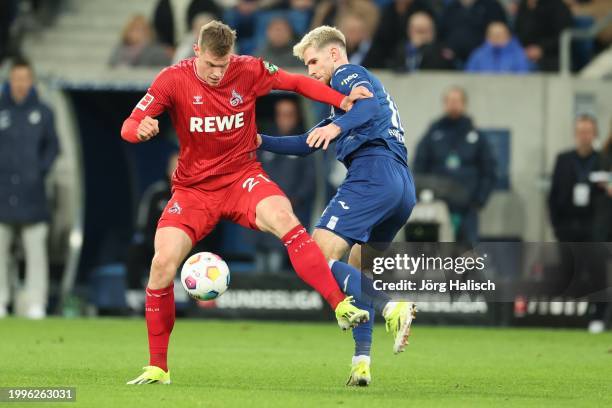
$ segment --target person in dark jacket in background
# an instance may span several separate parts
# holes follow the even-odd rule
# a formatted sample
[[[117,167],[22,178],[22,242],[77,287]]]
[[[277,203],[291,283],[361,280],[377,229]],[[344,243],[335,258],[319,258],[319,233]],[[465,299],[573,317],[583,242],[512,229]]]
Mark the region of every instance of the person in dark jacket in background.
[[[411,16],[407,26],[407,40],[401,43],[396,51],[388,62],[387,67],[402,72],[411,72],[423,70],[452,70],[456,69],[453,51],[436,42],[436,33],[435,24],[430,15],[424,12],[417,12]]]
[[[295,213],[308,229],[315,193],[315,165],[313,156],[303,157],[281,155],[259,150],[258,157],[265,171],[274,179],[287,195],[293,207]],[[276,102],[274,110],[274,124],[267,133],[280,137],[304,133],[305,130],[299,105],[295,99],[289,98],[283,98]],[[258,235],[255,242],[256,254],[256,268],[257,272],[278,273],[289,266],[286,251],[278,241],[271,236],[269,238]]]
[[[25,291],[26,317],[37,319],[45,317],[48,291],[49,267],[47,259],[47,248],[48,224],[50,217],[45,188],[45,179],[59,152],[59,147],[52,110],[40,101],[33,85],[34,77],[30,64],[24,60],[17,60],[11,65],[8,83],[3,87],[0,103],[0,317],[5,317],[9,300],[9,283],[8,270],[11,245],[16,234],[20,234],[25,251],[26,265]]]
[[[455,53],[457,58],[460,62],[465,63],[472,51],[482,44],[484,41],[487,28],[491,22],[498,21],[506,22],[506,15],[504,10],[497,0],[453,0],[445,9],[441,16],[439,30],[439,39],[450,47]]]
[[[444,100],[445,115],[433,123],[417,146],[414,165],[414,170],[417,175],[430,175],[446,179],[465,189],[467,199],[462,201],[447,202],[456,231],[457,241],[470,245],[478,244],[478,213],[485,205],[494,187],[496,179],[496,162],[491,147],[482,134],[475,128],[471,118],[466,115],[467,94],[461,87],[453,87],[445,93]]]
[[[487,37],[486,42],[472,53],[466,65],[466,71],[471,72],[508,74],[515,73],[526,73],[530,71],[530,63],[523,49],[518,41],[513,37],[508,27],[502,22],[492,22],[487,29]]]
[[[376,31],[372,40],[372,45],[370,55],[372,63],[369,68],[384,68],[384,63],[390,59],[389,51],[397,49],[406,42],[406,27],[411,16],[418,12],[422,12],[426,13],[433,19],[435,15],[427,0],[394,0],[382,8],[380,21]]]
[[[597,183],[597,187],[601,192],[598,196],[595,203],[594,241],[599,242],[612,242],[612,123],[611,121],[609,135],[600,153],[599,170],[608,173],[608,182],[601,181]]]
[[[562,30],[572,27],[573,21],[572,13],[563,0],[521,0],[515,21],[515,31],[526,52],[528,58],[542,71],[557,71],[559,67],[559,40]]]
[[[594,117],[587,115],[580,115],[575,122],[575,148],[559,154],[556,159],[548,201],[550,219],[555,235],[560,244],[561,261],[555,282],[563,293],[573,297],[582,297],[586,294],[592,294],[606,288],[606,249],[594,242],[595,203],[599,201],[603,192],[599,187],[591,181],[591,176],[600,169],[600,156],[594,149],[593,145],[597,136],[597,123]],[[606,304],[597,299],[591,302],[589,331],[600,334],[604,329],[604,319]],[[575,244],[589,241],[588,245]]]
[[[587,115],[577,117],[575,125],[575,148],[559,154],[556,159],[548,202],[551,223],[556,237],[560,242],[585,242],[592,241],[593,231],[594,199],[598,192],[589,180],[589,175],[599,169],[599,157],[593,146],[597,133],[597,126],[594,118]]]

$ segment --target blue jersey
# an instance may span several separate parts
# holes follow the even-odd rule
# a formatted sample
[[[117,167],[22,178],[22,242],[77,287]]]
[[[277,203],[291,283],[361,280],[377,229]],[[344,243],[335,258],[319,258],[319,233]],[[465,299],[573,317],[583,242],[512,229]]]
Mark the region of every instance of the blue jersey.
[[[393,100],[377,77],[361,66],[352,64],[346,64],[339,67],[332,76],[330,85],[339,92],[348,95],[356,86],[363,86],[372,92],[379,105],[379,109],[375,116],[365,123],[358,127],[342,133],[336,138],[336,158],[346,164],[348,158],[352,159],[375,146],[381,146],[389,151],[403,163],[407,165],[407,152],[404,142],[404,132],[398,110]],[[326,122],[334,121],[346,113],[341,109],[332,107],[331,115]]]

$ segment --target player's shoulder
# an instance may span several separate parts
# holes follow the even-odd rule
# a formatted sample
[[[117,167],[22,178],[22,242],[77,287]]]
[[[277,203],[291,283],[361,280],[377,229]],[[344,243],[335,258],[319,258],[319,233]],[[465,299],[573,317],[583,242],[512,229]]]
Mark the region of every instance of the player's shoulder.
[[[354,64],[345,64],[338,68],[334,73],[332,77],[331,84],[333,88],[339,90],[344,89],[347,87],[351,88],[358,83],[365,83],[370,82],[370,74],[364,67]]]
[[[370,73],[362,66],[358,65],[349,63],[341,66],[334,73],[334,77],[338,79],[344,78],[354,74],[363,75],[367,75]]]
[[[258,57],[247,55],[232,55],[230,58],[230,63],[234,65],[237,69],[245,71],[250,71],[258,69],[263,65],[263,59]]]
[[[172,65],[166,67],[161,70],[157,76],[158,79],[167,79],[165,80],[173,79],[186,73],[191,73],[194,69],[193,65],[195,57],[184,59]]]

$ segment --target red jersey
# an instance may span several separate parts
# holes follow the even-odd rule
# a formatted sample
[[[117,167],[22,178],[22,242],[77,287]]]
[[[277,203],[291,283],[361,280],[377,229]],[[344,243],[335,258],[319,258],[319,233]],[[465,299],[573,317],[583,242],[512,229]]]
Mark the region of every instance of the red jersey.
[[[330,88],[313,80],[300,75],[291,75],[260,59],[249,56],[231,55],[229,66],[219,85],[215,87],[209,85],[197,74],[195,57],[180,62],[161,71],[151,85],[146,94],[136,106],[122,129],[122,135],[127,141],[138,142],[134,130],[145,116],[155,117],[168,110],[179,139],[180,148],[178,166],[173,178],[173,183],[178,186],[189,187],[205,182],[207,189],[214,189],[219,176],[237,172],[256,161],[256,133],[255,104],[257,97],[267,94],[272,89],[294,90],[321,101],[338,106],[344,96],[334,91],[330,93]]]

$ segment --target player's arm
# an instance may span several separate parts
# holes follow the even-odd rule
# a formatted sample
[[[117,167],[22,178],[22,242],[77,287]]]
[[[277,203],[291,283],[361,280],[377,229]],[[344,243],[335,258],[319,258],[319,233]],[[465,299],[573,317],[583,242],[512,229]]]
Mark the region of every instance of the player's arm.
[[[363,88],[356,89],[348,94],[344,95],[318,81],[303,75],[289,73],[279,68],[277,75],[277,80],[272,89],[291,91],[295,92],[310,99],[337,107],[348,112],[353,107],[353,103],[357,100],[365,98],[370,98],[374,95]]]
[[[156,78],[146,93],[133,110],[131,114],[123,123],[121,131],[121,135],[123,139],[131,143],[137,143],[146,141],[155,136],[159,133],[159,126],[158,121],[154,118],[164,112],[171,105],[171,99],[172,79],[171,75],[167,70],[163,70]]]
[[[306,142],[308,135],[310,131],[300,135],[275,137],[262,134],[258,135],[259,149],[279,154],[287,155],[306,156],[317,150],[317,148],[311,147]],[[316,125],[313,129],[321,126],[325,126],[332,121],[328,118]]]
[[[346,111],[350,110],[355,100],[359,99],[372,97],[372,94],[363,88],[356,89],[350,94],[344,95],[313,79],[303,75],[289,73],[268,62],[261,59],[253,58],[250,67],[250,73],[254,80],[254,84],[253,88],[256,96],[262,96],[268,94],[272,89],[291,91],[298,93],[310,99],[325,103],[337,107]]]
[[[312,131],[308,137],[307,142],[309,146],[317,148],[321,147],[326,150],[330,142],[343,132],[348,132],[364,124],[375,116],[378,112],[380,108],[379,104],[376,98],[368,98],[356,101],[352,109],[326,126],[318,128]],[[358,87],[362,87],[368,90],[372,95],[374,92],[373,87],[364,70],[359,67],[352,67],[338,73],[333,82],[335,87],[343,94],[348,94]]]

